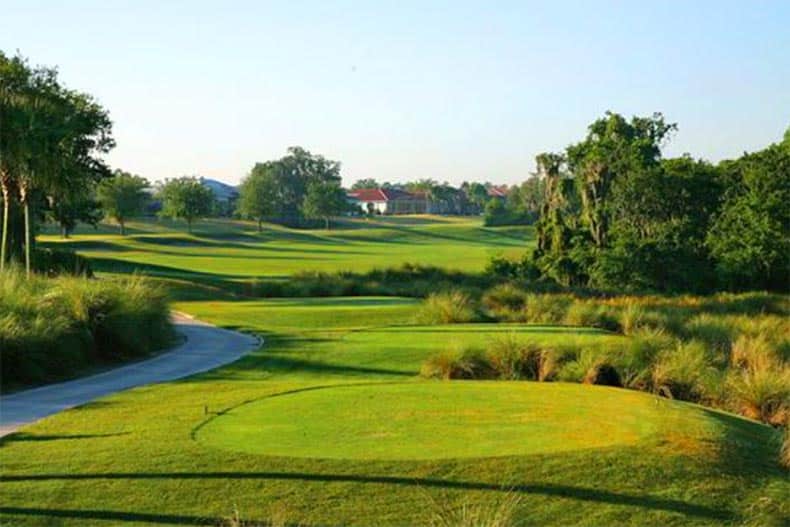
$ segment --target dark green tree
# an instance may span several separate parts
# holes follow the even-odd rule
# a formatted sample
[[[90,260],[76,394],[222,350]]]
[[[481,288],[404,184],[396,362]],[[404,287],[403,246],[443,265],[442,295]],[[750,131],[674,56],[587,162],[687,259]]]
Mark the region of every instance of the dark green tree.
[[[162,203],[161,216],[176,219],[182,219],[187,222],[188,232],[192,233],[192,224],[197,220],[210,214],[213,208],[214,194],[210,189],[202,184],[199,178],[187,176],[168,180],[159,188],[158,196]]]
[[[146,204],[149,200],[149,195],[147,191],[150,185],[146,179],[117,169],[111,177],[104,180],[97,186],[97,199],[107,216],[114,219],[119,225],[121,235],[126,235],[125,224],[128,219],[142,214]]]
[[[785,290],[790,288],[790,205],[790,140],[773,146],[753,154],[747,154],[735,163],[725,163],[722,169],[726,171],[725,178],[730,180],[721,210],[717,215],[707,236],[707,244],[716,262],[716,267],[722,282],[732,289],[765,288]]]
[[[380,184],[375,179],[369,178],[365,178],[367,179],[362,179],[358,180],[351,186],[351,190],[371,189],[375,189],[380,188]]]
[[[276,217],[283,212],[277,199],[279,193],[278,188],[277,167],[270,164],[258,163],[242,182],[239,188],[238,212],[242,217],[255,220],[257,224],[258,232],[262,232],[262,223],[267,218]]]
[[[331,217],[336,216],[348,210],[349,206],[346,198],[346,194],[338,182],[334,181],[314,181],[309,183],[302,207],[302,212],[305,217],[309,219],[323,219],[325,223],[325,228],[330,230],[330,223]]]
[[[100,157],[115,145],[111,135],[111,122],[106,111],[88,95],[64,88],[58,81],[56,70],[49,68],[31,68],[22,57],[8,58],[0,52],[0,153],[0,185],[4,198],[3,234],[0,240],[0,267],[7,261],[10,217],[9,213],[14,201],[22,208],[24,229],[23,241],[26,269],[30,273],[33,232],[31,204],[37,194],[54,195],[70,192],[92,184],[109,174],[109,170]]]

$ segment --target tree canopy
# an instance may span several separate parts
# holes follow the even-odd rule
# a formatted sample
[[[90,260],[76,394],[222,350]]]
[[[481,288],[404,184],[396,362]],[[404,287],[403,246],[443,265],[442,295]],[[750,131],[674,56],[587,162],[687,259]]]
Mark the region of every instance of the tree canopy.
[[[125,235],[125,224],[128,219],[141,214],[149,198],[146,190],[150,185],[146,179],[117,169],[111,178],[106,179],[98,185],[97,198],[107,216],[111,217],[119,224],[121,235]]]
[[[9,58],[0,51],[0,180],[3,202],[2,236],[0,240],[0,268],[9,257],[24,252],[27,270],[31,267],[32,224],[35,220],[30,210],[36,194],[51,196],[79,191],[111,173],[101,156],[115,146],[111,133],[112,124],[106,111],[89,95],[68,89],[60,84],[55,68],[32,67],[20,56]],[[11,234],[12,230],[19,230],[19,215],[16,208],[22,208],[23,235]]]
[[[783,288],[790,286],[790,220],[787,204],[790,200],[790,151],[785,142],[734,161],[724,161],[717,166],[688,156],[663,160],[660,149],[677,126],[667,123],[660,114],[628,120],[617,114],[608,113],[589,127],[587,137],[559,154],[542,154],[536,159],[544,184],[544,197],[537,229],[538,241],[532,260],[544,277],[565,285],[614,290],[707,291],[722,287],[739,289],[752,287]]]
[[[182,177],[168,180],[160,186],[157,194],[162,203],[161,216],[186,221],[188,230],[191,234],[193,222],[212,213],[214,194],[210,189],[203,185],[198,177]]]

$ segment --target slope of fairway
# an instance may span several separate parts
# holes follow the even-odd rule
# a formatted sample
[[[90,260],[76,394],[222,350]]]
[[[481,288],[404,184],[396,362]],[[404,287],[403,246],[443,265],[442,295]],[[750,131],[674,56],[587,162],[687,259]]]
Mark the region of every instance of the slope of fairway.
[[[692,440],[715,436],[710,418],[700,409],[658,400],[642,393],[561,383],[540,384],[529,382],[421,382],[415,383],[346,385],[300,390],[273,395],[235,408],[208,421],[195,437],[207,446],[262,455],[344,459],[418,460],[542,454],[617,446],[630,446],[646,439],[654,440],[680,430]]]
[[[83,229],[66,241],[53,234],[39,237],[44,246],[69,247],[92,259],[96,270],[106,272],[129,272],[134,269],[156,276],[221,281],[241,281],[254,277],[285,277],[301,271],[334,271],[351,270],[359,272],[411,263],[416,263],[466,271],[481,271],[492,256],[500,254],[518,256],[533,242],[532,229],[527,227],[486,228],[479,217],[454,218],[424,216],[342,220],[333,230],[301,230],[269,224],[260,234],[252,223],[227,220],[204,220],[196,225],[192,234],[187,234],[183,226],[163,220],[131,223],[128,236],[119,236],[116,230],[106,225],[96,231]]]

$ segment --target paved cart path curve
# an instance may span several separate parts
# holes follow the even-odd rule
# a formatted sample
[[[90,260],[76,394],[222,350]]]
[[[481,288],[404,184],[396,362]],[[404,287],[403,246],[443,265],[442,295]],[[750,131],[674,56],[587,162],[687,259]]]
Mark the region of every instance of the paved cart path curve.
[[[173,349],[153,358],[119,367],[96,375],[22,391],[0,397],[0,437],[7,435],[26,425],[63,410],[86,403],[100,397],[138,386],[177,379],[216,368],[236,360],[261,345],[261,340],[253,336],[220,328],[179,313],[173,313],[172,318],[176,331],[187,339]]]

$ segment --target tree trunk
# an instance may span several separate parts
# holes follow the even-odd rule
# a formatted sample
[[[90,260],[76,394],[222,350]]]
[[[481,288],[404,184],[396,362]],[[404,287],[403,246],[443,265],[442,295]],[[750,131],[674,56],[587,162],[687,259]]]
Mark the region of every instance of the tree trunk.
[[[26,275],[29,279],[31,272],[31,241],[30,218],[29,196],[28,195],[26,184],[22,183],[19,190],[20,194],[20,201],[22,202],[24,211],[24,236],[25,258],[25,263]]]
[[[61,234],[63,239],[68,239],[69,237],[69,232],[68,228],[64,225],[61,225]]]
[[[192,221],[191,219],[187,219],[188,233],[191,234],[192,232]]]
[[[262,233],[262,220],[260,219],[258,219],[257,225],[258,229],[258,233]]]
[[[0,176],[0,185],[2,186],[3,202],[2,238],[0,241],[0,271],[4,270],[7,257],[8,234],[9,228],[10,194],[8,184],[4,176]]]
[[[125,236],[126,233],[125,228],[125,223],[123,219],[121,219],[119,220],[120,232],[121,236]]]
[[[325,228],[326,230],[330,230],[330,221],[329,217],[325,217]]]

